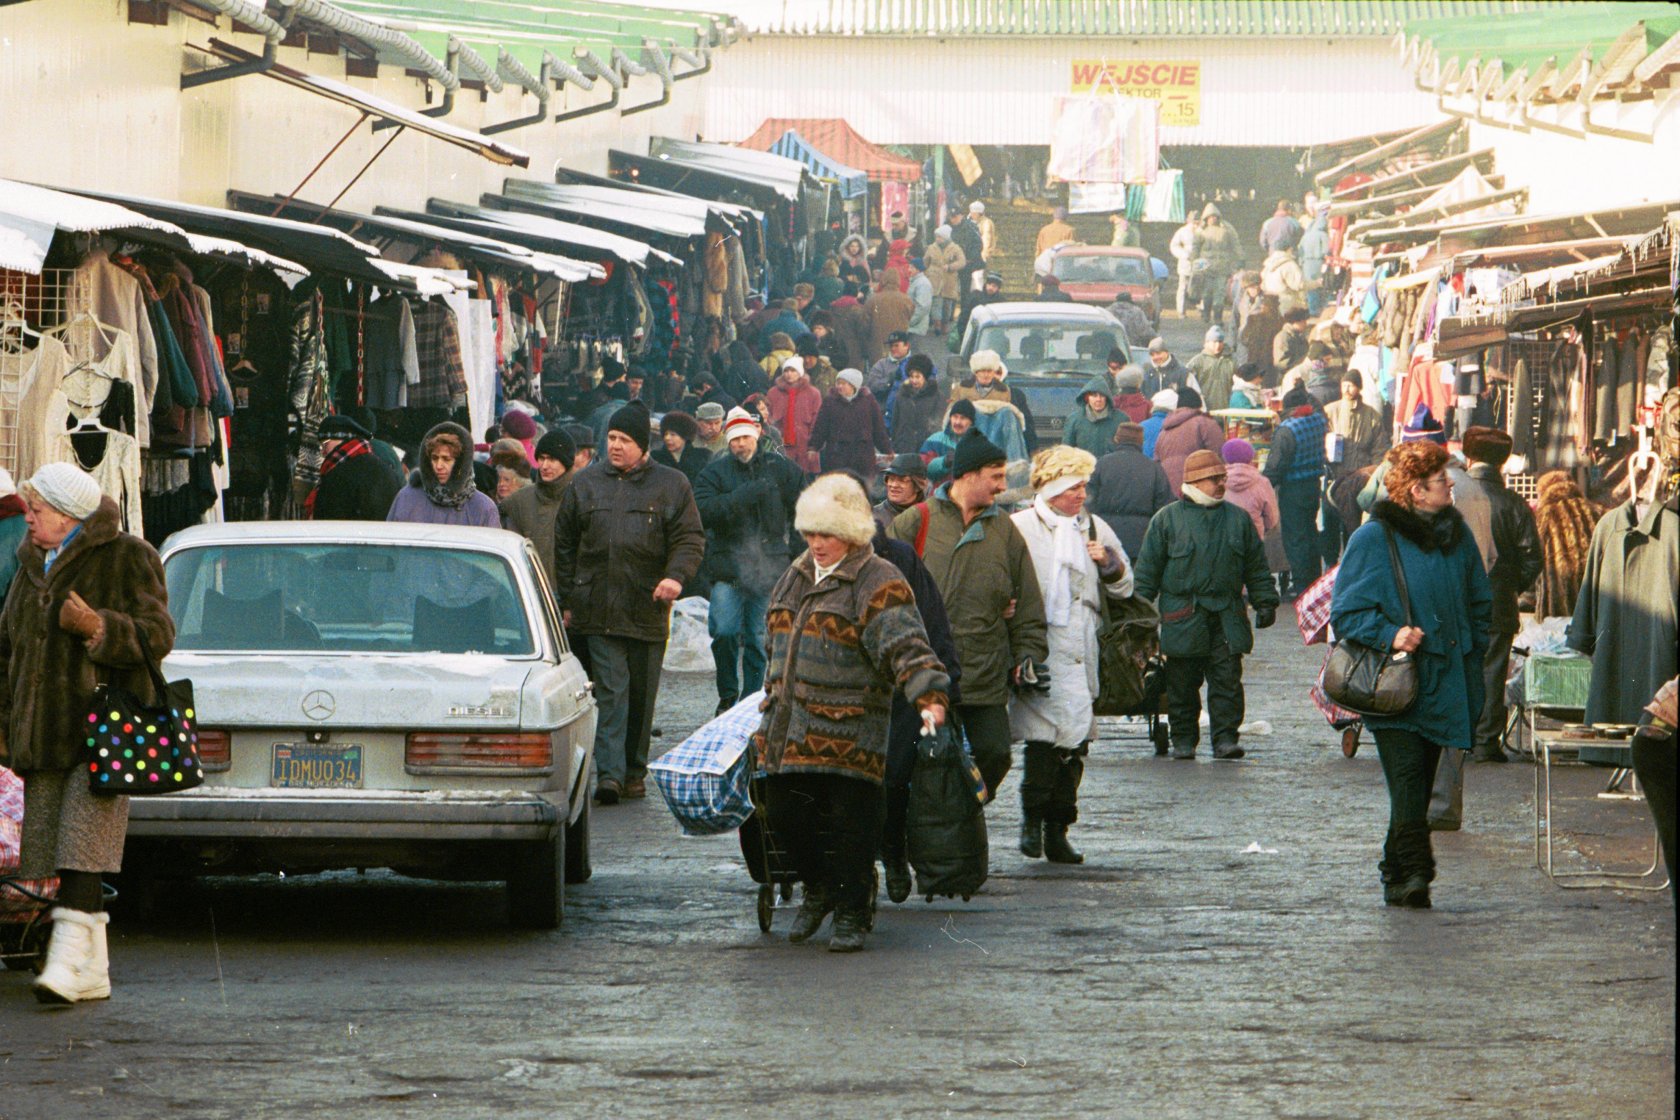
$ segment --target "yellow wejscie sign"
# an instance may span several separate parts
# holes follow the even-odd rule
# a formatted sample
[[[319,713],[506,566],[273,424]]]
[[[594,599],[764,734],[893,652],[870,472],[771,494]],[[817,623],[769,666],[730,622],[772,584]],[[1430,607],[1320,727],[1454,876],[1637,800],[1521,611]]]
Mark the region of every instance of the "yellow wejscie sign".
[[[1162,106],[1160,123],[1164,126],[1194,126],[1199,124],[1200,104],[1201,62],[1194,60],[1164,60],[1140,59],[1114,61],[1092,60],[1072,61],[1071,92],[1112,92],[1120,96],[1158,100]]]

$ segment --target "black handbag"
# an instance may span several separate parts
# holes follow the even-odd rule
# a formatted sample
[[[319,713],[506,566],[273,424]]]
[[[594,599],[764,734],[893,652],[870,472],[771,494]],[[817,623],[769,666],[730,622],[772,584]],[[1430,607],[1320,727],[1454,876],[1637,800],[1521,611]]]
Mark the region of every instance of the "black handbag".
[[[191,680],[165,682],[159,663],[151,654],[143,633],[135,630],[156,695],[162,700],[161,706],[144,705],[131,691],[114,684],[101,684],[95,690],[87,718],[83,752],[91,790],[94,794],[139,796],[172,793],[194,788],[205,780],[197,746],[197,719]]]
[[[1352,639],[1343,638],[1337,641],[1324,668],[1322,686],[1324,693],[1338,705],[1366,716],[1393,716],[1406,711],[1415,702],[1418,691],[1416,660],[1407,652],[1374,649]],[[1392,532],[1384,526],[1391,564],[1408,628],[1413,625],[1407,583]]]
[[[1146,600],[1136,597],[1115,601],[1110,600],[1105,589],[1099,589],[1102,622],[1098,629],[1098,693],[1093,699],[1093,714],[1107,716],[1129,715],[1151,708],[1150,657],[1159,625],[1159,616],[1154,606]],[[1088,540],[1097,541],[1094,518],[1088,528]]]

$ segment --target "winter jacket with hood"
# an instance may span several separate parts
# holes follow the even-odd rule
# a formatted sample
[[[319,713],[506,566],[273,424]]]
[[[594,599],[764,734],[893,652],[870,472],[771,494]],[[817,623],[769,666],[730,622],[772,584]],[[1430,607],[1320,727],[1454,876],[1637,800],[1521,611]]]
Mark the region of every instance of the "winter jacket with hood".
[[[1264,541],[1269,531],[1281,528],[1281,514],[1275,488],[1253,463],[1232,463],[1227,466],[1227,501],[1243,509],[1251,519],[1257,534]]]
[[[1267,256],[1261,267],[1261,283],[1263,293],[1278,296],[1280,313],[1286,315],[1295,307],[1305,307],[1307,284],[1301,267],[1291,249],[1276,249]]]
[[[1062,443],[1087,451],[1099,459],[1113,450],[1115,433],[1127,417],[1116,410],[1109,394],[1106,378],[1094,376],[1081,391],[1073,411],[1066,419]],[[1089,400],[1090,395],[1098,395],[1108,402],[1108,406],[1099,414],[1092,412]]]
[[[1167,657],[1206,657],[1212,651],[1211,630],[1215,624],[1232,652],[1242,656],[1252,651],[1253,638],[1244,600],[1255,609],[1275,610],[1280,600],[1261,542],[1246,511],[1225,500],[1206,507],[1182,498],[1162,510],[1150,523],[1135,568],[1135,595],[1156,601],[1162,618],[1160,648]]]
[[[1204,406],[1209,412],[1229,408],[1236,371],[1235,362],[1228,349],[1222,346],[1219,354],[1215,355],[1202,351],[1192,358],[1188,366],[1189,373],[1195,377]]]
[[[1097,736],[1093,701],[1099,690],[1098,666],[1099,658],[1098,632],[1103,619],[1103,598],[1117,600],[1129,597],[1133,589],[1131,563],[1114,531],[1100,519],[1083,512],[1072,520],[1082,545],[1092,537],[1112,553],[1117,564],[1105,574],[1082,550],[1082,567],[1070,573],[1062,592],[1070,601],[1066,624],[1047,623],[1049,693],[1019,692],[1010,701],[1011,736],[1018,741],[1046,742],[1065,748],[1075,748]],[[1057,614],[1048,596],[1058,585],[1054,514],[1037,501],[1010,517],[1027,543],[1048,617]]]
[[[1100,459],[1088,484],[1086,508],[1097,515],[1114,529],[1128,556],[1134,558],[1139,554],[1148,524],[1155,514],[1173,501],[1173,494],[1161,464],[1146,456],[1140,447],[1129,443],[1117,444]]]
[[[762,444],[746,464],[730,453],[718,456],[705,467],[694,484],[694,498],[706,534],[706,551],[702,574],[713,583],[732,583],[756,594],[766,594],[806,546],[794,526],[795,504],[804,484],[804,473],[781,454]]]
[[[810,436],[823,403],[823,395],[810,382],[808,378],[802,376],[791,388],[785,379],[778,379],[766,395],[773,425],[783,433],[782,454],[802,470],[810,471],[815,469],[808,455]]]
[[[435,524],[479,526],[493,528],[501,528],[501,518],[494,500],[478,490],[474,480],[472,442],[465,428],[451,422],[444,422],[433,427],[422,440],[418,468],[411,472],[408,484],[396,495],[385,520]],[[444,434],[453,435],[463,451],[456,457],[450,478],[440,485],[431,469],[431,451],[439,436]]]
[[[946,404],[945,396],[937,381],[928,379],[920,391],[914,391],[906,385],[900,387],[894,398],[890,428],[892,449],[895,453],[920,452],[926,439],[939,429]]]
[[[867,481],[875,474],[876,453],[891,453],[892,447],[880,405],[867,389],[860,390],[848,399],[836,388],[825,398],[810,435],[810,448],[819,454],[822,471],[853,470]]]
[[[571,629],[578,633],[664,643],[669,632],[669,606],[653,599],[654,588],[666,578],[686,587],[698,573],[704,554],[705,537],[690,485],[681,472],[644,459],[623,471],[603,457],[578,472],[563,494],[555,525],[555,598],[562,609],[572,611]]]
[[[1374,730],[1405,729],[1443,747],[1470,750],[1474,728],[1483,707],[1482,659],[1488,643],[1492,594],[1475,541],[1458,512],[1450,507],[1426,518],[1384,499],[1373,508],[1372,519],[1351,535],[1337,572],[1331,606],[1331,625],[1338,638],[1350,638],[1373,649],[1390,650],[1397,631],[1407,623],[1385,536],[1392,533],[1406,580],[1412,620],[1424,631],[1423,643],[1413,655],[1418,677],[1417,699],[1411,707],[1396,716],[1367,716],[1364,722]]]
[[[1225,442],[1224,430],[1217,420],[1194,408],[1182,407],[1168,414],[1164,420],[1154,446],[1154,457],[1162,466],[1175,499],[1181,495],[1182,483],[1186,460],[1196,450],[1207,450],[1218,453]]]
[[[1029,550],[1018,529],[995,504],[965,526],[961,510],[949,497],[948,486],[940,486],[927,502],[927,526],[922,558],[944,598],[963,667],[963,703],[1001,706],[1011,696],[1008,680],[1010,669],[1028,656],[1041,661],[1048,655],[1045,613]],[[922,528],[923,511],[914,507],[897,517],[888,531],[891,537],[914,545]],[[1017,601],[1013,617],[1003,618],[1011,599]]]
[[[176,629],[168,609],[162,566],[157,552],[141,538],[121,532],[118,505],[107,496],[65,545],[48,570],[44,565],[45,552],[26,537],[16,551],[20,567],[0,618],[0,662],[6,673],[5,689],[0,694],[0,727],[5,733],[12,769],[68,771],[80,766],[78,750],[84,739],[88,711],[96,686],[106,682],[131,691],[145,703],[157,702],[137,635],[143,632],[151,656],[160,660],[174,649]],[[59,626],[60,611],[73,591],[104,619],[105,635],[95,648]]]

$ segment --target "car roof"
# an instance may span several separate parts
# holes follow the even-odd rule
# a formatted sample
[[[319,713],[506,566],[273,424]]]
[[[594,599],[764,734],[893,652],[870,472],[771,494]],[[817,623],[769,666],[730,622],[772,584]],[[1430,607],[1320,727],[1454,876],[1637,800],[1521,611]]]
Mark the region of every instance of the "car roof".
[[[1120,326],[1118,319],[1104,308],[1074,303],[1030,301],[1018,301],[980,305],[974,309],[972,317],[987,322],[996,320],[1050,324],[1062,322],[1098,326]]]
[[[494,552],[514,561],[524,555],[526,540],[520,535],[503,529],[405,522],[323,521],[267,521],[233,522],[194,526],[175,533],[166,540],[162,552],[165,558],[179,549],[212,545],[279,544],[343,544],[439,547],[456,547],[475,551]]]
[[[1143,248],[1131,246],[1105,246],[1079,245],[1063,248],[1056,253],[1057,257],[1081,255],[1104,256],[1129,256],[1147,259],[1150,255]]]

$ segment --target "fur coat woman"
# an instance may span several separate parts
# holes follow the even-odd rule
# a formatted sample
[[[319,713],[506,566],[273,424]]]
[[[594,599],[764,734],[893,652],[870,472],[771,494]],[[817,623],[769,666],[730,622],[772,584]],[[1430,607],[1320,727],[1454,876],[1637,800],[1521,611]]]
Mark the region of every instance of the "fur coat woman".
[[[1544,561],[1543,571],[1536,587],[1536,618],[1568,617],[1573,614],[1584,575],[1593,533],[1602,511],[1585,497],[1566,471],[1552,471],[1538,479],[1538,502],[1535,515]]]

